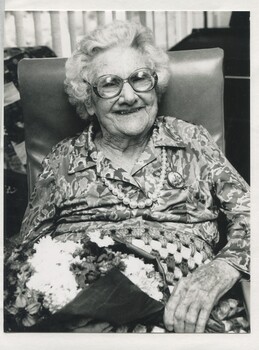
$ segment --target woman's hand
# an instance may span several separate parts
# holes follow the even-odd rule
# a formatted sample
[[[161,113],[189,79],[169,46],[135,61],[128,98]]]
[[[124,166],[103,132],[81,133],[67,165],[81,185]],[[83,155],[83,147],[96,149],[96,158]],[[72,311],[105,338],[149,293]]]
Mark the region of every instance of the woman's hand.
[[[192,332],[203,333],[212,309],[216,303],[237,281],[240,277],[240,273],[234,268],[227,263],[221,260],[216,260],[201,266],[191,274],[181,279],[175,287],[166,305],[164,313],[164,324],[169,331],[182,332],[188,333]]]

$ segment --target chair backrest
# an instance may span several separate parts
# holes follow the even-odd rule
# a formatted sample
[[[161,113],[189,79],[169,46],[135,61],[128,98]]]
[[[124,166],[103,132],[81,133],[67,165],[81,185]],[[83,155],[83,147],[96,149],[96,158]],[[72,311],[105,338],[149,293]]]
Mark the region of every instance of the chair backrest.
[[[63,83],[65,75],[65,58],[44,58],[42,59],[25,59],[20,62],[18,68],[19,84],[25,124],[25,141],[26,145],[29,189],[31,191],[41,167],[42,160],[57,142],[80,131],[84,128],[84,123],[76,114],[75,110],[69,103],[63,87]],[[220,48],[211,49],[169,52],[171,76],[168,88],[159,105],[159,115],[171,115],[206,127],[224,152],[224,126],[223,103],[223,91],[224,81],[222,68],[223,64],[223,52]]]

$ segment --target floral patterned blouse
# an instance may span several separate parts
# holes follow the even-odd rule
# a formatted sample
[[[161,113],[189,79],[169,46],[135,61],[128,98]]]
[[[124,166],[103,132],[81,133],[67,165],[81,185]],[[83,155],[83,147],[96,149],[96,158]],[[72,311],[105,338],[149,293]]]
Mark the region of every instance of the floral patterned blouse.
[[[198,236],[207,242],[215,250],[222,234],[227,243],[217,254],[215,259],[223,259],[243,273],[249,274],[249,187],[227,160],[204,127],[191,124],[173,117],[158,117],[156,125],[156,137],[151,137],[144,151],[136,162],[130,174],[123,169],[114,167],[110,160],[95,148],[94,144],[89,142],[88,128],[80,135],[60,142],[43,161],[43,170],[38,179],[28,205],[23,222],[21,232],[23,238],[34,239],[47,235],[68,237],[72,235],[80,237],[90,230],[94,230],[99,228],[141,226],[145,225],[179,231]],[[147,199],[149,193],[153,193],[159,181],[162,167],[161,148],[165,147],[168,162],[166,178],[158,199],[151,207],[132,209],[115,196],[103,182],[102,177],[106,178],[131,198],[138,201]],[[177,173],[181,175],[183,182],[179,187],[167,180],[168,173]],[[218,221],[220,211],[224,214],[227,224],[225,230],[219,234]]]

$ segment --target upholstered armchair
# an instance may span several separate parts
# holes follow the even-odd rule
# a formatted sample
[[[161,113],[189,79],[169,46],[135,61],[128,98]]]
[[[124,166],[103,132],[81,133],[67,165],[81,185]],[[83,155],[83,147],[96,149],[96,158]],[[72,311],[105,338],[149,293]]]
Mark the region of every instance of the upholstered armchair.
[[[65,74],[65,58],[46,58],[42,59],[23,59],[19,65],[19,79],[25,126],[25,136],[27,155],[27,163],[29,191],[33,188],[36,178],[41,169],[41,162],[55,144],[66,137],[74,135],[84,128],[84,122],[77,116],[73,107],[69,103],[63,85]],[[171,77],[168,88],[159,105],[159,115],[172,115],[197,124],[201,124],[207,128],[224,153],[224,122],[223,103],[224,81],[222,68],[223,64],[223,52],[220,48],[211,49],[169,52],[170,60]],[[244,292],[245,298],[249,307],[249,284],[246,284]]]

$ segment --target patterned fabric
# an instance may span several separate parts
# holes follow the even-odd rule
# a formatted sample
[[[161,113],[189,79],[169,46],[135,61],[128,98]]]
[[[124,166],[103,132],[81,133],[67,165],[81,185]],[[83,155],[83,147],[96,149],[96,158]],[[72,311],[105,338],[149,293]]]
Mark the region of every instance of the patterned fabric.
[[[21,233],[23,238],[34,239],[50,233],[54,236],[63,235],[64,240],[70,236],[79,237],[92,229],[114,227],[115,222],[118,229],[125,227],[146,226],[161,229],[165,228],[190,234],[201,238],[215,250],[219,241],[218,220],[220,211],[224,213],[227,223],[226,232],[221,233],[227,238],[227,243],[215,258],[223,259],[243,273],[249,273],[249,192],[247,184],[230,164],[214,142],[208,132],[201,126],[197,126],[172,117],[157,117],[157,137],[150,140],[130,174],[121,168],[115,168],[109,159],[105,158],[95,147],[88,144],[88,127],[81,135],[63,141],[56,146],[43,162],[43,171],[39,177],[29,203],[23,223]],[[101,176],[105,177],[133,199],[138,201],[147,197],[149,193],[153,193],[158,183],[161,170],[161,149],[164,145],[166,149],[168,161],[167,173],[178,172],[184,180],[182,188],[176,188],[167,181],[165,181],[158,201],[150,208],[132,209],[122,203],[103,183]]]

